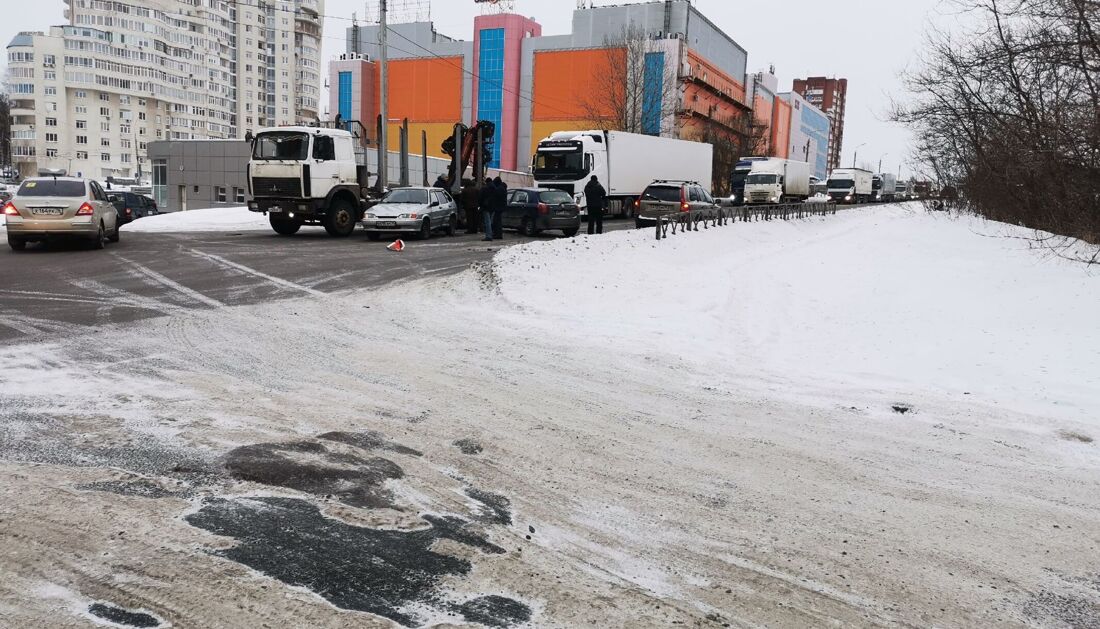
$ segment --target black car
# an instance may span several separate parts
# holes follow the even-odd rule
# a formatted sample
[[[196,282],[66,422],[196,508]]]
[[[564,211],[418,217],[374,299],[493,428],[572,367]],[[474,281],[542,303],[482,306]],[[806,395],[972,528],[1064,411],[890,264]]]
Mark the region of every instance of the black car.
[[[561,230],[566,237],[573,237],[579,232],[581,223],[579,207],[568,193],[558,190],[534,188],[517,188],[509,191],[508,204],[503,216],[503,227],[517,230],[527,236],[533,236],[544,230]]]
[[[116,208],[121,225],[143,217],[157,215],[159,211],[154,200],[147,197],[130,192],[107,192],[107,197]]]

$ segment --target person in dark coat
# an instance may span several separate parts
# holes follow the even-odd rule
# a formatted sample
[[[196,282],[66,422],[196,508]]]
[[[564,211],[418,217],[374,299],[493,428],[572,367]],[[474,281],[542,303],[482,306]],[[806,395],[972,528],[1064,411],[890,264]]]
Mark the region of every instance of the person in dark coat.
[[[467,234],[476,234],[479,230],[479,213],[480,205],[479,192],[473,180],[465,180],[461,193],[461,202],[465,217],[465,226]]]
[[[480,191],[479,196],[479,207],[482,213],[484,229],[483,230],[485,236],[482,240],[489,241],[493,240],[493,219],[496,190],[494,180],[487,180]]]
[[[597,176],[593,175],[584,190],[587,207],[587,220],[588,234],[602,234],[603,228],[603,222],[607,199],[607,193],[605,189],[599,182]]]
[[[437,179],[434,184],[434,187],[444,189],[450,191],[449,182],[445,175],[442,174],[437,177]]]
[[[492,221],[493,233],[493,238],[498,240],[503,239],[503,214],[507,208],[508,186],[499,176],[493,179],[494,186],[493,217]]]

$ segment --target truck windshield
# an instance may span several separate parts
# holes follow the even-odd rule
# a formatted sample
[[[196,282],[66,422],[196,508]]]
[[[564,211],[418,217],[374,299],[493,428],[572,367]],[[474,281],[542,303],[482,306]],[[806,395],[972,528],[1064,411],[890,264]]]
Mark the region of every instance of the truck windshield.
[[[399,203],[422,204],[427,204],[427,191],[422,189],[397,189],[388,193],[382,200],[383,203]]]
[[[772,174],[750,174],[747,178],[746,183],[750,185],[769,185],[778,183],[778,175]]]
[[[878,190],[882,188],[883,184],[882,180],[877,178],[875,178],[872,183],[873,189],[874,190]]]
[[[584,161],[584,153],[578,149],[574,151],[539,151],[536,156],[534,168],[535,177],[542,175],[574,175],[580,178],[587,174]]]
[[[854,188],[854,181],[847,179],[830,179],[828,182],[828,189],[847,189]]]
[[[271,132],[261,134],[256,138],[253,153],[253,160],[288,160],[303,161],[308,159],[309,139],[308,134],[297,132]]]

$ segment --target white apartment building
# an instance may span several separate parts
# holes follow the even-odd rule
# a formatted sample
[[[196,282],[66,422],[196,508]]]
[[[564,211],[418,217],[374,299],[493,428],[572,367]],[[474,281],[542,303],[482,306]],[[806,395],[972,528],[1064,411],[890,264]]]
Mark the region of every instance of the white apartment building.
[[[324,0],[65,0],[67,24],[53,27],[46,33],[19,33],[8,46],[7,85],[11,97],[13,165],[26,177],[47,168],[95,178],[149,176],[146,144],[156,140],[242,138],[249,129],[314,121],[318,117],[321,85],[321,46]]]

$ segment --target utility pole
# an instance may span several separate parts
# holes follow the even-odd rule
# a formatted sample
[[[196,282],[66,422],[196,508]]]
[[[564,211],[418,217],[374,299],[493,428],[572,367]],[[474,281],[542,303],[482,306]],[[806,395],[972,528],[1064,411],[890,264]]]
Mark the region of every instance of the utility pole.
[[[379,11],[380,27],[379,41],[380,49],[380,112],[381,121],[379,143],[380,141],[378,185],[379,192],[384,192],[387,187],[388,169],[388,57],[387,42],[388,38],[387,11],[387,0],[380,0],[380,7]]]

